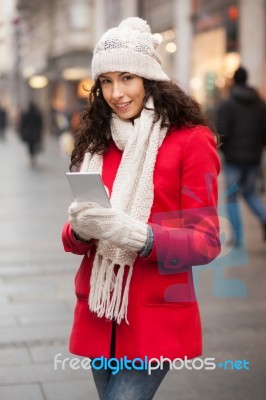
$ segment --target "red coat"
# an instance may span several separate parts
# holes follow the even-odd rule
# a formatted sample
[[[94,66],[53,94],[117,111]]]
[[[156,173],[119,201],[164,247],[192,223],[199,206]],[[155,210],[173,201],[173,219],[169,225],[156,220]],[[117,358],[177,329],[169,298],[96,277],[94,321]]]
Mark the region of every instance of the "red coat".
[[[220,252],[218,220],[216,211],[217,195],[217,178],[220,168],[214,137],[207,127],[200,126],[191,128],[171,129],[159,149],[154,170],[154,200],[149,221],[153,229],[155,241],[151,254],[146,258],[137,257],[134,265],[129,295],[128,314],[129,326],[123,321],[120,325],[116,324],[116,350],[115,357],[119,358],[125,356],[129,359],[146,356],[159,358],[163,356],[171,359],[187,357],[192,358],[202,354],[202,340],[200,316],[193,285],[192,266],[206,264],[213,260]],[[90,245],[76,241],[72,236],[70,224],[66,223],[63,230],[63,242],[65,251],[85,255],[75,279],[77,301],[70,341],[70,351],[75,354],[92,358],[101,356],[110,357],[110,346],[112,322],[99,318],[88,309],[89,282],[95,249],[95,245]],[[110,147],[104,155],[103,170],[103,181],[111,193],[113,182],[123,153],[111,142]],[[89,259],[86,254],[91,249]]]

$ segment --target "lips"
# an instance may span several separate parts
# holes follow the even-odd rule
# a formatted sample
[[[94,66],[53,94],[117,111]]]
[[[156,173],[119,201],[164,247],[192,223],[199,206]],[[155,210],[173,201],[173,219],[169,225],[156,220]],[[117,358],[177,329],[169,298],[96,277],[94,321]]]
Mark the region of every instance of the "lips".
[[[129,102],[117,103],[119,104],[116,103],[115,105],[117,108],[122,110],[123,109],[127,107],[131,102],[130,100]]]

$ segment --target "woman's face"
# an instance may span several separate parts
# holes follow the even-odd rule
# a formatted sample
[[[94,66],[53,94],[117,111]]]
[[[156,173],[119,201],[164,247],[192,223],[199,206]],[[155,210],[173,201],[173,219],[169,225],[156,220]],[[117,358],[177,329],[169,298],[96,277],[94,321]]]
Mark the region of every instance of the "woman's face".
[[[126,72],[110,72],[103,74],[99,77],[102,93],[105,100],[112,110],[122,119],[126,119],[126,120],[138,117],[143,109],[143,102],[145,94],[143,79],[136,75]]]

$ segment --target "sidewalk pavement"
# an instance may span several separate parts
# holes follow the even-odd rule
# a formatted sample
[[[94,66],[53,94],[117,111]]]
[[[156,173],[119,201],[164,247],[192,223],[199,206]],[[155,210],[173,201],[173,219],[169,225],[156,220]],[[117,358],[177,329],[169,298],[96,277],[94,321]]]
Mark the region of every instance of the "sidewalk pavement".
[[[1,221],[0,240],[0,400],[97,400],[97,396],[90,372],[83,369],[74,370],[69,367],[54,369],[54,355],[61,353],[61,359],[75,356],[68,354],[68,340],[75,301],[73,280],[81,258],[64,252],[61,243],[61,229],[67,217],[66,211],[72,197],[65,175],[70,160],[60,154],[56,140],[52,138],[47,139],[44,152],[40,155],[36,168],[31,168],[24,146],[18,139],[14,132],[10,131],[5,142],[0,142],[1,169],[0,173],[1,189],[0,217]],[[266,268],[265,263],[266,245],[262,243],[258,222],[244,207],[244,220],[247,237],[248,258],[244,259],[239,253],[234,253],[234,268],[222,268],[219,276],[208,268],[195,273],[202,316],[204,340],[204,357],[213,357],[218,361],[244,359],[250,361],[250,370],[227,370],[217,367],[214,371],[181,369],[171,371],[164,380],[154,400],[192,400],[196,399],[213,400],[248,400],[252,399],[261,400],[265,398],[266,359],[265,354]],[[230,282],[249,292],[243,297],[229,297]],[[225,278],[228,283],[221,292],[221,283]]]

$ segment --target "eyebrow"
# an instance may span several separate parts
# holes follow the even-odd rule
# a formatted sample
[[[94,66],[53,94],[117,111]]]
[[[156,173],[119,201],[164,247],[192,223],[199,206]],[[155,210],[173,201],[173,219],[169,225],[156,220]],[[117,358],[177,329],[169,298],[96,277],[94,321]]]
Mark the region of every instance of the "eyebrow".
[[[110,77],[106,75],[102,74],[98,77],[101,78],[105,78],[110,79]],[[126,71],[124,72],[119,73],[119,76],[123,75],[127,73],[130,73]]]

